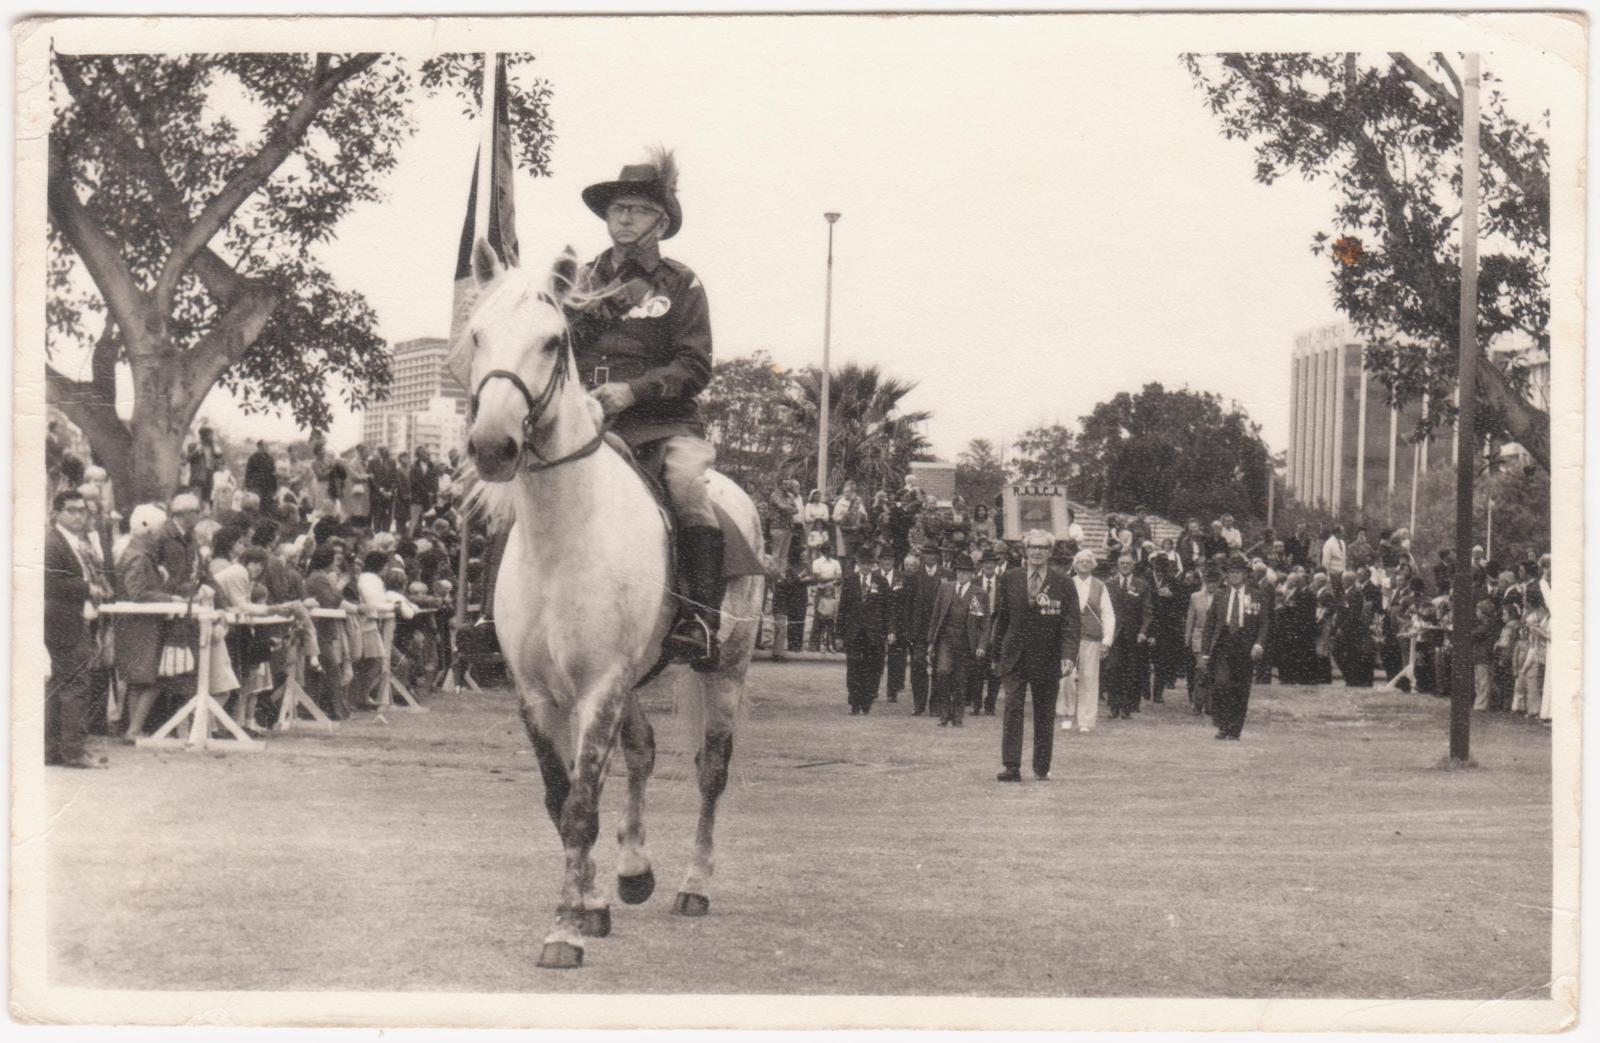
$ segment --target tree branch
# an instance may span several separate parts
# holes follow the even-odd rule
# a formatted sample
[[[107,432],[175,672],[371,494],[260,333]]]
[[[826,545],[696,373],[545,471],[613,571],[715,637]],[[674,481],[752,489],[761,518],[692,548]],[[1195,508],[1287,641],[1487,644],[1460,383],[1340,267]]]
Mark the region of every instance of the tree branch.
[[[1550,191],[1548,173],[1530,168],[1518,160],[1485,123],[1481,124],[1479,137],[1482,150],[1516,188],[1532,203],[1542,209],[1548,210]],[[1390,57],[1410,81],[1459,120],[1462,115],[1461,82],[1442,55],[1436,55],[1458,89],[1455,96],[1403,52],[1390,52]]]
[[[104,123],[112,128],[122,145],[124,152],[144,174],[157,204],[157,215],[167,236],[177,243],[191,231],[193,225],[182,193],[170,178],[160,158],[166,151],[164,134],[159,124],[144,107],[139,106],[126,79],[113,67],[107,72],[114,84],[120,102],[132,117],[144,138],[143,144],[126,132],[118,121],[107,118]],[[217,301],[225,306],[241,288],[243,278],[208,246],[201,249],[194,259],[194,269],[202,284]]]
[[[135,342],[144,336],[146,320],[150,314],[147,299],[125,261],[118,246],[90,215],[77,197],[63,147],[55,135],[50,140],[47,192],[48,209],[53,222],[82,261],[106,303],[108,310],[126,336]]]
[[[278,304],[278,295],[265,281],[248,280],[217,325],[181,357],[184,371],[175,400],[179,409],[197,410],[206,395],[229,366],[238,361],[258,337]]]
[[[345,82],[377,62],[382,55],[371,53],[352,57],[330,72],[326,70],[326,55],[318,57],[316,73],[304,95],[287,117],[268,137],[262,148],[239,168],[203,209],[188,231],[175,245],[158,278],[154,294],[158,308],[166,313],[183,274],[195,258],[245,202],[297,148],[311,124]]]

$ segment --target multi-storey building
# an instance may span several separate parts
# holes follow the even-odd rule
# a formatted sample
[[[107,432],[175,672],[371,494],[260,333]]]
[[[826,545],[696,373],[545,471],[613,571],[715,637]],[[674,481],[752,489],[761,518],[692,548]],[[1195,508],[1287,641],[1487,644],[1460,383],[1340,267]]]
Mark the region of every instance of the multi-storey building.
[[[1417,475],[1437,466],[1454,466],[1459,446],[1450,428],[1417,443],[1411,437],[1426,405],[1413,402],[1398,410],[1386,404],[1384,386],[1365,368],[1363,346],[1345,323],[1334,323],[1297,335],[1291,361],[1291,424],[1286,483],[1302,503],[1317,506],[1337,515],[1371,513],[1381,507],[1389,522],[1399,524]],[[1520,353],[1530,368],[1530,397],[1535,404],[1547,409],[1549,368],[1546,354],[1509,338],[1490,347],[1491,354]]]
[[[422,444],[437,454],[464,447],[469,394],[443,365],[448,344],[443,338],[418,338],[394,345],[391,362],[391,381],[387,399],[368,408],[363,419],[363,442],[370,447],[388,446],[392,452],[409,451]]]

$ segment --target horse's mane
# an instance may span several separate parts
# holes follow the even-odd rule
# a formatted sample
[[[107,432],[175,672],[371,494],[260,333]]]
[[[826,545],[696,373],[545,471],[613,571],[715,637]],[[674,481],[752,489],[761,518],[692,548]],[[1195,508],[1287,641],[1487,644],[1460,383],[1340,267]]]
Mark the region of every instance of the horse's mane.
[[[449,349],[451,354],[464,350],[463,357],[470,358],[472,334],[503,318],[531,297],[537,298],[547,305],[559,321],[559,335],[567,346],[562,365],[572,365],[568,311],[584,309],[617,293],[620,286],[591,287],[587,285],[586,269],[580,277],[572,251],[569,247],[556,262],[542,286],[530,270],[518,266],[506,268],[470,300],[470,312]],[[515,494],[511,483],[490,483],[479,480],[474,463],[469,456],[464,456],[454,479],[466,489],[462,506],[469,515],[482,514],[492,532],[506,531],[514,519]]]

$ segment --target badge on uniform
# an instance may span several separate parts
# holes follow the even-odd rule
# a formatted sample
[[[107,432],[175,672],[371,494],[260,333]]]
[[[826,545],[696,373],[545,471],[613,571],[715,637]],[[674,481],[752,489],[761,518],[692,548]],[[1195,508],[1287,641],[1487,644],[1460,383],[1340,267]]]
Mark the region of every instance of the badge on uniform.
[[[592,375],[591,388],[597,387],[609,381],[609,367],[595,367]]]
[[[643,318],[658,318],[668,314],[672,303],[668,297],[657,295],[648,298],[628,311],[624,318],[638,319]]]

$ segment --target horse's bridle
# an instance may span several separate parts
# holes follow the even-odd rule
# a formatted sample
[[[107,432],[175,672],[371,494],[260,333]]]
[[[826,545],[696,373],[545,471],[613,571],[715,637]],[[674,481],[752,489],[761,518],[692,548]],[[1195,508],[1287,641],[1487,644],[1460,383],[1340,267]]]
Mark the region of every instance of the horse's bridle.
[[[609,421],[601,421],[593,438],[578,449],[552,460],[546,460],[534,446],[534,436],[537,424],[566,381],[571,359],[563,339],[561,362],[555,366],[540,395],[535,398],[519,375],[512,371],[500,369],[491,370],[480,380],[470,399],[470,420],[476,420],[481,390],[489,380],[499,378],[509,381],[522,395],[527,405],[527,412],[522,420],[523,444],[519,453],[531,457],[523,462],[530,473],[548,470],[590,455],[596,451],[603,442],[609,426]]]

